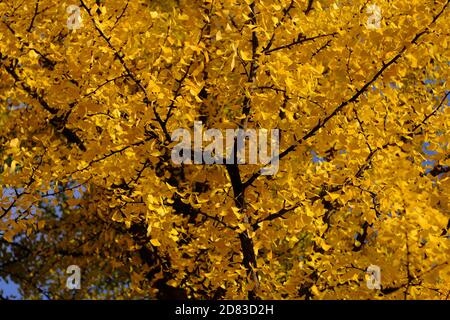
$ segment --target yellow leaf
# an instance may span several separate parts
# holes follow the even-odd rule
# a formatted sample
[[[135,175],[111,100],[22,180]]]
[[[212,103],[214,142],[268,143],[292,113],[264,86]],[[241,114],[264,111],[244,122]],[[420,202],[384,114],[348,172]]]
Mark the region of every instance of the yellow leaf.
[[[150,242],[153,246],[157,247],[161,245],[161,244],[158,239],[151,239]]]

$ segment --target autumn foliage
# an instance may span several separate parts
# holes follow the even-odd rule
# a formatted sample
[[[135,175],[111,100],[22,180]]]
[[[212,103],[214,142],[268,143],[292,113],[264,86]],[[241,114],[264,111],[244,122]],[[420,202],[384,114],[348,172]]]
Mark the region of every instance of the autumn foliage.
[[[448,299],[450,295],[450,168],[450,99],[449,0],[344,0],[334,1],[316,0],[158,0],[72,0],[0,0],[0,277],[18,283],[23,297],[61,299],[75,298],[306,299]],[[225,165],[173,164],[171,133],[180,128],[192,129],[195,121],[201,121],[206,128],[280,129],[280,168],[275,175],[260,175],[261,165]],[[67,266],[78,265],[82,271],[81,290],[65,289]],[[371,264],[381,267],[381,290],[368,290],[366,270]],[[67,28],[67,6],[79,6],[83,25],[74,31]],[[368,28],[369,5],[376,5],[382,12],[381,28]]]

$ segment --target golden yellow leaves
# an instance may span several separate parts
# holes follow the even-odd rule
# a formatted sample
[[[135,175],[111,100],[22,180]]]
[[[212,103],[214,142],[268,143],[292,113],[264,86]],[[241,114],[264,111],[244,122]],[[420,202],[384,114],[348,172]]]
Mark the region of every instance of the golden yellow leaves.
[[[404,54],[358,95],[354,95],[432,19],[431,14],[439,10],[437,2],[379,2],[385,15],[380,30],[366,30],[365,1],[330,3],[315,0],[313,9],[306,15],[304,5],[296,2],[289,14],[285,13],[291,1],[279,1],[255,2],[256,14],[253,18],[248,1],[237,4],[225,1],[202,3],[152,1],[146,6],[139,2],[116,1],[97,7],[87,0],[97,27],[85,16],[85,28],[76,33],[63,33],[65,14],[51,27],[51,15],[45,12],[36,21],[39,32],[27,32],[29,12],[20,11],[11,27],[16,29],[17,38],[4,24],[0,24],[0,53],[11,57],[4,66],[14,65],[25,83],[42,96],[41,101],[29,96],[1,65],[0,99],[29,103],[30,108],[11,110],[1,107],[10,117],[1,128],[4,146],[2,182],[11,186],[25,186],[33,174],[32,197],[21,199],[20,208],[24,209],[36,202],[52,181],[66,180],[71,175],[98,192],[95,203],[85,207],[91,193],[81,200],[68,191],[64,206],[88,217],[101,216],[112,230],[124,232],[127,240],[120,240],[112,233],[98,239],[98,246],[121,245],[109,264],[129,274],[131,260],[134,294],[154,292],[143,276],[152,269],[137,253],[153,249],[171,264],[169,286],[186,286],[193,297],[202,298],[202,289],[209,294],[222,286],[227,298],[246,298],[247,291],[256,285],[247,279],[239,236],[245,234],[252,240],[260,275],[260,296],[299,298],[298,287],[304,287],[314,298],[370,298],[376,293],[361,292],[362,272],[349,271],[352,265],[363,270],[370,264],[381,264],[387,286],[405,279],[405,257],[409,250],[411,269],[427,270],[430,266],[420,259],[425,255],[438,262],[449,254],[445,237],[440,236],[448,223],[448,176],[430,178],[421,161],[431,161],[446,167],[449,114],[444,108],[430,116],[412,136],[412,129],[434,111],[436,96],[444,91],[449,70],[445,36],[446,24],[439,22],[414,45],[409,45]],[[309,134],[309,138],[281,160],[279,176],[251,181],[241,195],[235,195],[225,166],[173,166],[166,156],[172,146],[164,136],[180,127],[186,127],[201,117],[211,127],[226,128],[246,123],[257,128],[281,128],[282,152]],[[49,114],[42,108],[42,99],[57,110],[66,127],[74,130],[85,141],[87,152],[70,145],[48,129]],[[42,66],[41,55],[25,46],[22,36],[45,56],[57,62],[52,71]],[[240,182],[245,183],[257,168],[239,166]],[[436,283],[436,274],[448,281],[448,269],[442,269],[423,281]],[[11,224],[14,230],[4,235],[10,241],[25,228]],[[433,297],[421,288],[411,289],[410,296]],[[428,149],[437,155],[422,154],[422,142],[431,141]],[[251,105],[249,115],[242,113],[244,103]],[[85,227],[88,233],[95,233],[95,223]],[[38,228],[46,228],[46,220],[39,220]],[[312,273],[323,275],[312,282]],[[297,40],[330,34],[306,41]],[[407,250],[405,232],[410,236]],[[265,48],[278,49],[264,54]],[[242,195],[242,206],[235,200]],[[0,10],[9,10],[3,2]],[[341,103],[344,107],[332,114]]]
[[[151,239],[150,242],[152,245],[157,247],[161,245],[161,244],[158,239]]]

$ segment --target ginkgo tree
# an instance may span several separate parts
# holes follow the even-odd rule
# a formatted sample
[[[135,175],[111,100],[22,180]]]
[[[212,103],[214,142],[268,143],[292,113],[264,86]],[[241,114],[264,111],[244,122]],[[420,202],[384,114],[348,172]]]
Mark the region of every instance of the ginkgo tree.
[[[449,73],[450,69],[449,26],[450,0],[342,0],[338,1],[310,0],[163,0],[79,0],[8,0],[0,2],[0,155],[1,159],[0,242],[0,277],[18,283],[22,297],[60,299],[81,298],[298,299],[448,299],[450,295],[450,233]],[[179,128],[193,129],[194,121],[201,121],[206,129],[280,129],[278,173],[262,176],[260,164],[174,164],[170,157],[175,143],[170,135]],[[82,273],[81,290],[70,291],[65,287],[67,266],[78,265]],[[380,289],[368,289],[366,269],[373,264],[381,269]]]

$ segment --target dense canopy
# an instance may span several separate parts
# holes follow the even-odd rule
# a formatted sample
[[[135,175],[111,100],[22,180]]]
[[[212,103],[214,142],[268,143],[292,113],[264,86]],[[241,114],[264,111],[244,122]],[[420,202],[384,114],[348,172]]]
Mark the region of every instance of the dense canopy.
[[[316,0],[111,0],[4,0],[0,2],[0,278],[19,284],[21,297],[60,299],[72,298],[305,299],[449,299],[450,156],[449,25],[450,0],[344,0],[334,1]],[[245,128],[280,131],[279,171],[273,175],[261,175],[261,164],[176,164],[171,160],[172,132],[180,128],[193,129],[194,121],[202,121],[204,128],[228,129]],[[81,290],[66,289],[66,267],[77,264],[81,271]],[[381,267],[381,289],[368,289],[366,269],[372,265]]]

